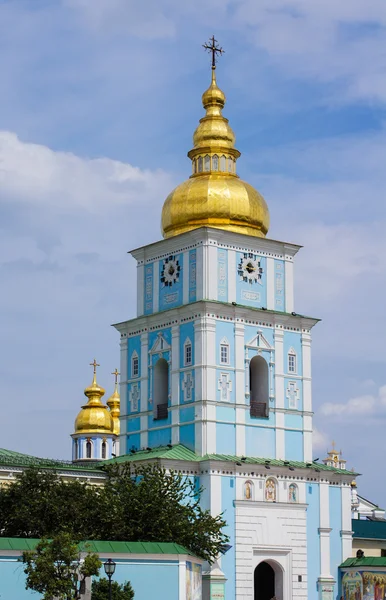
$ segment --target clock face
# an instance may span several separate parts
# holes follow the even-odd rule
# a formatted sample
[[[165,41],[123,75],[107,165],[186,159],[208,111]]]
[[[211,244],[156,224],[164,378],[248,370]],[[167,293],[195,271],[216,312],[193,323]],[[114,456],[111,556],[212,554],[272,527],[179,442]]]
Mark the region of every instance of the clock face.
[[[262,278],[263,270],[258,256],[251,253],[244,253],[238,265],[238,273],[243,281],[251,283],[258,283],[262,284]]]
[[[161,280],[162,284],[166,287],[170,287],[179,280],[180,272],[181,268],[178,261],[174,255],[167,257],[163,262],[163,266],[161,274]]]

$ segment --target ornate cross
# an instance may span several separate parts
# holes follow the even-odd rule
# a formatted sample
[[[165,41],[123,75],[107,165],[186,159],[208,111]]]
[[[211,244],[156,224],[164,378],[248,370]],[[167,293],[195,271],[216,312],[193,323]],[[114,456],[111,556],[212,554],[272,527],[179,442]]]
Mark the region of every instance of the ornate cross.
[[[139,392],[137,384],[133,384],[131,388],[131,397],[132,407],[132,411],[137,411],[138,409]]]
[[[213,35],[209,40],[209,43],[204,43],[203,48],[212,54],[212,68],[214,69],[216,65],[217,58],[216,54],[222,55],[225,52],[222,47],[219,47],[217,41]]]
[[[101,365],[97,363],[95,357],[94,360],[91,364],[90,362],[90,366],[93,366],[94,372],[94,376],[96,373],[96,367],[98,367]]]
[[[116,386],[118,382],[118,377],[120,374],[120,373],[117,368],[111,373],[111,374],[115,376],[115,382]]]
[[[228,392],[230,389],[230,382],[228,379],[228,375],[224,374],[222,374],[220,379],[219,380],[219,388],[221,391],[221,399],[224,400],[228,400]]]
[[[193,382],[192,378],[191,373],[186,373],[185,379],[183,384],[185,388],[186,399],[188,400],[191,399],[191,390],[193,386]]]
[[[291,382],[288,384],[287,393],[287,397],[289,401],[289,408],[296,408],[296,405],[298,397],[298,390],[295,383]]]

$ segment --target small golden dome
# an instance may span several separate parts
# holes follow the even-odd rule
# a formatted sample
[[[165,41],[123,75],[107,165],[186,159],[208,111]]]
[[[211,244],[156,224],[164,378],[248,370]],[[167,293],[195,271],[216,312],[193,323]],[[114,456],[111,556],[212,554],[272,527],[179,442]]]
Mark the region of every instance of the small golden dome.
[[[164,238],[168,238],[203,226],[212,227],[264,238],[269,229],[269,211],[264,198],[249,184],[239,179],[236,173],[236,162],[241,153],[235,148],[235,136],[227,120],[221,113],[225,103],[225,95],[216,84],[215,67],[212,67],[212,82],[201,98],[206,112],[193,135],[194,148],[187,155],[192,161],[192,176],[173,190],[167,198],[163,206],[161,227]]]
[[[113,432],[116,436],[120,434],[120,396],[118,388],[118,377],[119,373],[117,369],[111,374],[115,375],[115,388],[113,393],[110,397],[107,402],[107,406],[109,407],[111,416],[113,420]]]
[[[100,433],[113,434],[114,423],[112,416],[106,405],[101,402],[101,399],[105,393],[105,390],[97,384],[96,377],[96,362],[94,359],[94,374],[92,384],[84,390],[84,395],[88,398],[88,402],[82,406],[81,410],[75,420],[75,434],[80,433],[85,433],[89,434],[96,433]]]

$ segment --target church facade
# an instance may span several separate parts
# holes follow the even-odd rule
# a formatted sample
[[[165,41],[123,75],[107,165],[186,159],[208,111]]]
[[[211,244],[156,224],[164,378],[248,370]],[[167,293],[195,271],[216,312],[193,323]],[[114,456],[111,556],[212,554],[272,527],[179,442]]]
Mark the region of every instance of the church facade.
[[[294,266],[299,245],[268,239],[269,213],[265,200],[253,187],[239,179],[235,167],[240,154],[236,148],[234,134],[222,112],[226,98],[217,85],[214,63],[211,84],[202,97],[205,114],[193,135],[193,149],[187,154],[192,162],[192,175],[166,198],[162,214],[163,240],[131,251],[137,263],[137,317],[115,325],[121,337],[121,380],[120,455],[139,462],[161,454],[163,466],[181,470],[203,487],[202,505],[214,514],[224,513],[231,542],[214,566],[207,565],[204,580],[204,598],[248,600],[335,599],[338,593],[338,567],[351,553],[351,484],[353,477],[344,464],[337,466],[314,462],[312,448],[311,330],[319,320],[296,313],[294,302]]]

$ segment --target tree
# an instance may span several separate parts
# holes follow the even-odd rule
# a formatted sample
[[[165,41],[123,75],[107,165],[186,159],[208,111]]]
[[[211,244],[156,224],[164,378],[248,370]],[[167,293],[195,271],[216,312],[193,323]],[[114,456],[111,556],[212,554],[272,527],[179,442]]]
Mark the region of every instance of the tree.
[[[25,566],[24,571],[27,576],[26,588],[43,594],[43,600],[51,600],[55,597],[59,600],[76,600],[80,597],[79,592],[79,585],[85,578],[93,575],[97,576],[102,564],[98,555],[89,553],[82,559],[78,546],[69,533],[60,533],[51,541],[45,538],[41,539],[34,551],[24,552],[21,559]]]
[[[134,592],[129,581],[121,585],[114,581],[112,583],[112,600],[133,600],[134,596]],[[94,580],[92,584],[92,592],[91,596],[92,600],[109,600],[109,582],[107,578],[103,578],[99,580]]]
[[[101,487],[75,481],[64,482],[57,474],[32,468],[21,473],[14,483],[0,488],[0,536],[7,537],[52,538],[63,532],[67,532],[76,540],[146,541],[173,542],[182,545],[203,559],[213,562],[229,539],[223,532],[225,521],[222,515],[214,516],[200,507],[201,488],[197,486],[196,479],[175,471],[169,471],[156,465],[135,467],[128,465],[107,466],[105,485]]]

